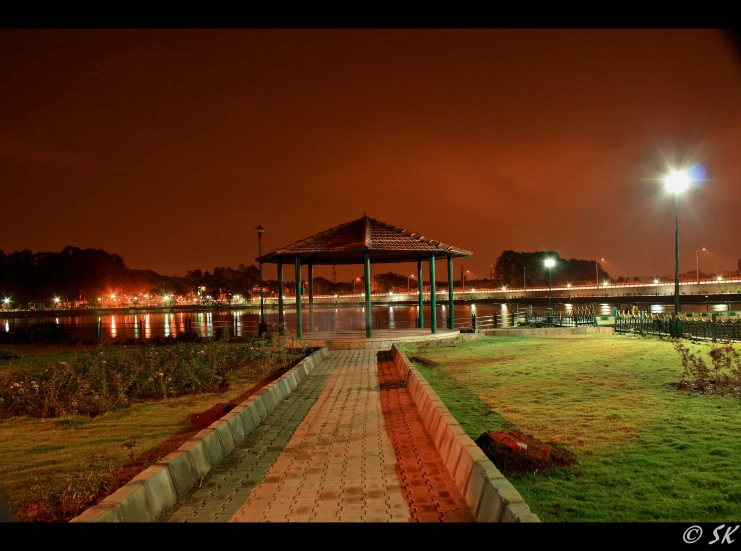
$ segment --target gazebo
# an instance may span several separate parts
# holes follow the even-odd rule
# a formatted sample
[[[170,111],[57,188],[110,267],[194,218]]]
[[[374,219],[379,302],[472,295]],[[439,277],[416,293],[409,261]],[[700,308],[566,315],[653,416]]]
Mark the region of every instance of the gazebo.
[[[297,338],[303,338],[301,287],[301,266],[308,266],[308,301],[310,310],[313,306],[313,265],[364,264],[365,286],[365,318],[366,338],[372,338],[370,274],[371,263],[388,263],[417,262],[418,279],[419,327],[424,329],[423,300],[423,281],[422,261],[429,261],[430,280],[431,330],[433,334],[437,332],[435,275],[435,259],[443,257],[448,260],[449,308],[448,323],[449,329],[453,329],[454,317],[453,272],[453,257],[469,258],[472,253],[363,215],[363,217],[316,234],[256,258],[260,265],[260,274],[264,263],[277,263],[278,288],[283,290],[283,264],[293,264],[295,269],[297,329]],[[283,293],[278,292],[279,324],[284,325]],[[261,279],[261,327],[264,327],[262,285]],[[314,331],[313,316],[309,315],[310,331]]]

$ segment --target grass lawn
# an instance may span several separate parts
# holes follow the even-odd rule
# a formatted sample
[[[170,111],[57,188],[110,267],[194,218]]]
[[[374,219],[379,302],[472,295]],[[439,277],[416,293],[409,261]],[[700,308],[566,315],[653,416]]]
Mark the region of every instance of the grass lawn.
[[[122,474],[124,482],[180,445],[201,428],[188,422],[189,416],[202,413],[217,404],[227,403],[238,398],[242,402],[248,394],[286,370],[277,368],[272,374],[264,373],[252,365],[245,365],[229,374],[229,388],[224,392],[182,396],[165,400],[143,402],[93,418],[85,417],[64,417],[49,419],[26,417],[13,417],[0,420],[0,488],[16,514],[19,506],[33,496],[32,485],[34,474],[47,475],[57,470],[61,475],[72,472],[87,473],[93,457],[99,458],[98,467],[105,467],[111,457],[124,465],[127,471]],[[42,355],[52,360],[68,360],[72,352],[40,347],[14,347],[22,356],[16,363]],[[9,361],[4,360],[0,362],[0,373],[7,369]]]
[[[544,522],[737,522],[741,514],[741,399],[735,397],[705,396],[677,391],[669,385],[680,380],[682,373],[681,359],[670,341],[648,338],[586,334],[569,336],[503,336],[406,352],[437,362],[437,367],[414,363],[473,440],[487,430],[513,429],[560,445],[577,454],[579,464],[544,473],[516,475],[508,477],[535,514]],[[703,344],[689,347],[707,354],[711,345]]]

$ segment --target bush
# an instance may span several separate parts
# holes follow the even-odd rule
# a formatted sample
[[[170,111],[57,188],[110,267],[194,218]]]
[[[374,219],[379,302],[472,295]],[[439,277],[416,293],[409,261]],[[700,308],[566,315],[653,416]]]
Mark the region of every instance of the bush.
[[[275,336],[270,339],[255,337],[237,345],[232,345],[222,342],[172,344],[167,346],[122,347],[111,349],[100,346],[91,351],[79,351],[66,362],[35,357],[18,365],[11,364],[7,373],[0,377],[0,418],[21,415],[46,418],[72,415],[97,416],[119,408],[128,407],[132,400],[169,398],[187,394],[220,391],[227,387],[229,373],[243,365],[252,362],[263,373],[286,366],[304,355],[305,349],[289,349],[285,338]]]
[[[682,342],[677,340],[674,345],[675,349],[682,357],[683,372],[681,380],[676,385],[678,389],[694,391],[706,394],[726,395],[730,394],[741,395],[741,356],[730,341],[719,345],[712,345],[711,349],[708,354],[711,359],[712,367],[707,366],[704,359],[700,356],[693,354]]]
[[[35,497],[24,504],[19,513],[20,520],[42,522],[69,521],[110,493],[116,481],[117,475],[121,468],[121,464],[111,457],[104,458],[94,455],[88,466],[81,466],[80,471],[66,474],[52,470],[49,474],[41,475],[34,473],[31,488]]]
[[[7,348],[0,348],[0,360],[8,360],[17,359],[21,356],[15,351],[11,349]]]

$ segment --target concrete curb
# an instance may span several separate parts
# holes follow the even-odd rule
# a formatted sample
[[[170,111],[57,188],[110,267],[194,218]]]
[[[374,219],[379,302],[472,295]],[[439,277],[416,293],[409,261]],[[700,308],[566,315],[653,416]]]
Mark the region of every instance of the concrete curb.
[[[89,508],[69,522],[153,522],[174,505],[257,427],[283,399],[287,397],[313,370],[328,353],[327,347],[323,347],[306,357],[293,368],[237,406],[226,415],[195,435],[178,449],[142,472],[125,485],[93,507]]]
[[[403,378],[426,428],[448,469],[478,522],[540,522],[539,518],[531,512],[521,496],[475,443],[463,430],[432,388],[397,346],[393,345],[391,349],[394,363]]]

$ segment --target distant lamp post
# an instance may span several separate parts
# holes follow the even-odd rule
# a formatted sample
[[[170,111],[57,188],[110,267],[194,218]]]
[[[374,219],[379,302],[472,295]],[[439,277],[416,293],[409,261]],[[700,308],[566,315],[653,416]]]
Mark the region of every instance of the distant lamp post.
[[[465,272],[462,272],[462,292],[466,291],[465,290],[465,273],[470,273],[470,270],[466,270]]]
[[[526,269],[530,266],[524,266],[523,269],[523,290],[526,290]]]
[[[671,171],[671,173],[665,177],[664,181],[666,190],[675,195],[675,294],[674,308],[675,316],[679,313],[680,306],[679,289],[679,247],[678,232],[679,228],[678,221],[678,211],[679,205],[678,200],[679,194],[687,190],[690,183],[690,177],[683,171]]]
[[[545,259],[545,265],[548,269],[549,273],[549,282],[548,305],[548,311],[549,315],[552,311],[551,302],[551,294],[552,286],[551,271],[555,264],[555,260],[551,259]]]
[[[595,261],[596,279],[596,283],[598,287],[599,285],[599,261]],[[606,259],[602,258],[601,261],[603,261]]]
[[[414,274],[410,274],[408,277],[408,294],[410,294],[410,278],[413,278]]]
[[[357,278],[353,279],[353,295],[355,292],[355,287],[356,281],[359,281],[360,279],[359,277],[355,277]]]
[[[264,299],[263,286],[262,263],[263,262],[259,261],[259,274],[260,296],[260,316],[259,321],[258,334],[262,335],[267,332],[267,326],[264,320]],[[261,250],[261,237],[264,229],[260,224],[255,228],[258,238],[258,258],[262,257]]]
[[[697,273],[696,278],[697,276],[697,281],[699,284],[699,252],[707,250],[704,246],[702,249],[696,250],[696,269]]]
[[[659,281],[659,279],[654,279],[654,283],[656,286],[656,294],[658,297],[659,293],[659,289],[658,287]]]

